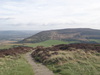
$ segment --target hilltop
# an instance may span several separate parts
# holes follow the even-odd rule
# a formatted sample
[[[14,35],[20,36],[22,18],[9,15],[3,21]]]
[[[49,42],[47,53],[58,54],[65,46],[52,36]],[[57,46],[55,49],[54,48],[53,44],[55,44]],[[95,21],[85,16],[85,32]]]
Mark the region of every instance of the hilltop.
[[[73,41],[83,43],[83,42],[88,43],[100,43],[100,30],[85,28],[77,28],[73,29],[67,29],[53,30],[43,31],[36,34],[30,37],[23,39],[25,40],[19,41],[22,43],[35,43],[44,41],[49,40],[53,40],[68,41]]]

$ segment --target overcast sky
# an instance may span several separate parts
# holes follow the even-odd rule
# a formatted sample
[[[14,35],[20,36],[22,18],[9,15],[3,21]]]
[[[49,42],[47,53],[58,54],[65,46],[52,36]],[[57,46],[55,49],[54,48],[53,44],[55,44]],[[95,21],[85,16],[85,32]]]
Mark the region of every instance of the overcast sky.
[[[54,29],[71,28],[87,28],[100,29],[100,0],[0,0],[0,30],[41,30]]]

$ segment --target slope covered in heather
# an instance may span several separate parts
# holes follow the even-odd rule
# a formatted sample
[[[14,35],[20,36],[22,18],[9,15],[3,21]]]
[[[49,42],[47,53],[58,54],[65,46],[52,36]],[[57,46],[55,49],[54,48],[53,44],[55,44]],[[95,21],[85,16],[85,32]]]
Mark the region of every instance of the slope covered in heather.
[[[62,45],[58,45],[50,47],[45,48],[43,47],[37,47],[35,51],[34,50],[32,54],[31,54],[34,59],[39,62],[43,63],[45,65],[57,75],[100,75],[100,44],[70,44],[68,45],[64,44],[60,44]]]

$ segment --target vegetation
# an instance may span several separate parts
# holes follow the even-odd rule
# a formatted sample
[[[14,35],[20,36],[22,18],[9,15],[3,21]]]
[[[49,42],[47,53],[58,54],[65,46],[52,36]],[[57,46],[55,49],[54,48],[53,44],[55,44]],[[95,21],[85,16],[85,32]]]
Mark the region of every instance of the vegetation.
[[[85,44],[81,46],[79,45],[81,44],[69,45],[70,48],[66,48],[68,47],[66,45],[62,46],[56,44],[68,44],[73,42],[73,43],[76,41],[62,42],[64,41],[53,40],[49,40],[47,41],[42,42],[33,44],[30,43],[30,44],[25,43],[27,44],[15,44],[11,45],[11,44],[7,46],[8,47],[4,46],[5,47],[1,46],[2,49],[6,47],[7,49],[8,48],[20,45],[28,46],[32,47],[37,47],[35,52],[32,53],[32,55],[35,59],[36,61],[41,62],[44,64],[57,75],[100,75],[100,52],[97,51],[100,51],[99,48],[100,44],[94,44],[94,46],[87,44],[87,45]],[[23,57],[23,56],[18,57],[18,56],[16,57],[8,56],[4,58],[0,58],[0,75],[34,75],[33,70],[32,72],[32,68],[28,63]],[[76,49],[79,47],[81,49]],[[57,46],[53,46],[51,45],[53,45],[55,45]],[[97,49],[98,49],[96,52],[95,50]],[[38,47],[36,46],[40,46],[40,47]],[[41,47],[41,46],[45,46],[43,47]],[[18,49],[15,50],[18,51]],[[49,47],[51,46],[52,46],[53,47]],[[63,47],[65,46],[66,46],[67,47]],[[48,48],[43,48],[46,47]],[[90,49],[95,49],[93,50]],[[22,48],[21,49],[22,51]],[[24,51],[24,48],[23,49]]]
[[[0,41],[5,41],[3,40],[8,41],[19,41],[32,35],[36,34],[36,33],[40,31],[28,31],[22,30],[24,31],[0,31]]]
[[[12,45],[0,45],[0,49],[7,49],[12,47]]]
[[[17,44],[10,44],[0,45],[0,49],[6,49],[19,46],[25,46],[34,47],[41,46],[48,47],[54,45],[60,44],[64,44],[75,43],[75,41],[70,41],[66,42],[57,40],[48,40],[43,42],[37,43],[27,43],[19,44],[21,43]]]
[[[53,45],[62,44],[68,44],[68,42],[65,42],[57,40],[48,40],[43,42],[31,44],[25,44],[25,46],[34,47],[41,46],[48,47]]]
[[[91,45],[84,45],[86,44],[81,45],[77,44],[78,45],[74,44],[76,45],[70,45],[72,46],[68,45],[69,46],[63,45],[59,45],[52,47],[45,48],[43,47],[37,47],[36,52],[35,50],[32,54],[32,57],[35,58],[36,61],[41,62],[45,65],[57,75],[60,75],[58,74],[63,75],[100,75],[100,52],[96,52],[99,51],[100,51],[100,49],[96,51],[95,49],[99,46],[100,48],[100,45],[96,46],[98,45],[94,45],[94,47],[91,43]]]
[[[87,43],[95,43],[97,42],[92,42],[88,40],[91,39],[100,39],[100,30],[91,29],[87,28],[78,28],[74,29],[68,29],[54,30],[43,31],[36,34],[30,37],[23,39],[25,40],[20,41],[20,43],[35,43],[42,42],[48,40],[59,40],[62,41],[60,40],[65,41],[75,41],[76,44],[76,42]]]
[[[100,43],[100,39],[89,39],[89,41],[94,41],[92,42]]]
[[[48,40],[43,42],[37,43],[24,43],[20,44],[22,43],[17,44],[11,43],[13,44],[8,44],[0,45],[0,49],[6,49],[19,46],[25,46],[34,47],[41,46],[48,47],[54,45],[60,44],[64,44],[77,43],[81,43],[79,41],[71,40],[66,40],[66,42],[57,40]],[[89,39],[89,41],[97,43],[100,43],[100,39]]]
[[[56,59],[57,59],[61,62],[57,65],[55,64],[51,64],[47,65],[49,69],[50,68],[54,73],[64,75],[100,75],[100,56],[99,57],[98,54],[98,53],[93,54],[89,52],[89,53],[86,54],[84,51],[82,51],[78,50],[80,51],[68,52],[64,53],[66,52],[61,52],[63,53],[55,57],[53,56],[50,58],[54,58],[50,60],[53,61]],[[65,61],[62,61],[63,60]],[[100,53],[99,54],[100,55]]]
[[[1,44],[0,47],[0,49],[7,49],[20,46],[23,46],[23,44],[10,43],[4,43],[6,44]]]
[[[20,57],[14,57],[8,56],[4,58],[0,58],[0,75],[34,75],[32,68],[28,63],[22,56]]]
[[[0,50],[0,75],[34,75],[32,68],[24,58],[22,54],[24,54],[32,50],[33,48],[21,46],[19,47],[12,48],[14,44],[13,45],[11,44],[7,45],[1,45],[0,48],[4,50]],[[10,49],[7,49],[8,48]]]

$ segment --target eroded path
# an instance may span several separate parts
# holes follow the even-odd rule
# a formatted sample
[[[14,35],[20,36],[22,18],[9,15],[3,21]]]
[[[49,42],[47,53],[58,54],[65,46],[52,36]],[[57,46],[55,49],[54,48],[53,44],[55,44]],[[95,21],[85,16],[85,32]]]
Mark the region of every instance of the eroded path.
[[[30,54],[31,53],[27,53],[25,56],[26,59],[32,67],[34,72],[35,72],[35,75],[54,75],[52,71],[51,71],[45,66],[41,64],[37,64],[33,59]]]

